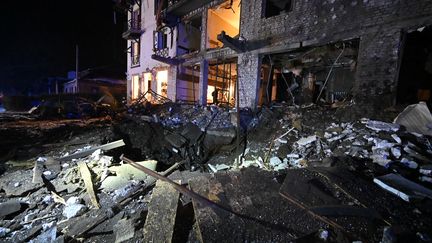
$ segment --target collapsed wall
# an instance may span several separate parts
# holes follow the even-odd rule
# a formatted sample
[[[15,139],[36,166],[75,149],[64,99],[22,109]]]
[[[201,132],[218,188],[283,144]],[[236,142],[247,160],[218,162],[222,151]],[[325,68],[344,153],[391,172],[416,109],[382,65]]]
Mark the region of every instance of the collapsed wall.
[[[284,52],[310,46],[319,46],[338,41],[359,38],[360,42],[353,93],[361,100],[374,101],[377,96],[382,106],[391,105],[395,101],[399,69],[399,63],[401,58],[404,32],[432,24],[432,1],[392,1],[388,0],[368,1],[339,1],[335,0],[327,1],[285,1],[292,2],[292,7],[272,14],[275,16],[265,17],[266,9],[268,1],[255,0],[242,2],[242,8],[240,34],[248,43],[266,43],[258,48],[239,54],[239,81],[240,93],[244,96],[240,100],[242,106],[255,107],[258,101],[258,96],[260,64],[264,55]]]

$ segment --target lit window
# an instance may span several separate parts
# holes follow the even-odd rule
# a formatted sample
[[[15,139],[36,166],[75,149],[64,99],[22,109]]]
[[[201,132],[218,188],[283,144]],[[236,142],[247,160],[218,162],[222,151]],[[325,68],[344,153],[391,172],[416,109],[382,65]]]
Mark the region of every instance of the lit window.
[[[132,88],[131,86],[132,90],[132,99],[137,99],[139,95],[139,75],[133,75],[132,78]]]
[[[161,50],[167,48],[168,45],[167,44],[168,38],[166,33],[162,31],[155,31],[154,34],[154,50]]]
[[[131,46],[131,66],[136,66],[140,64],[140,42],[138,41],[132,41]]]
[[[156,78],[157,84],[157,93],[162,96],[167,97],[168,93],[167,94],[168,82],[168,72],[166,69],[165,71],[161,71],[157,72]]]

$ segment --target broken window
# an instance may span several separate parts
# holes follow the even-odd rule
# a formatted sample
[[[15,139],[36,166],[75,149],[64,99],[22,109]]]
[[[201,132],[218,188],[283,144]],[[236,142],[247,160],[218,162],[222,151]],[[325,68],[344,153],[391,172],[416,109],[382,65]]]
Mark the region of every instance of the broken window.
[[[266,18],[279,15],[283,13],[286,13],[292,11],[293,7],[293,0],[263,0],[263,16]]]
[[[178,25],[177,49],[177,56],[194,52],[199,51],[201,46],[201,38],[202,20],[202,16],[198,16],[183,22]]]
[[[167,48],[168,44],[168,35],[163,31],[155,31],[154,34],[154,50],[162,50],[166,48]]]
[[[140,30],[141,28],[141,20],[140,9],[137,9],[133,11],[131,17],[130,24],[129,28],[132,30]]]
[[[314,47],[305,47],[294,51],[263,56],[261,71],[261,83],[259,99],[259,104],[268,104],[272,102],[288,102],[292,104],[303,104],[317,102],[333,103],[347,99],[354,85],[356,67],[358,52],[359,40],[356,39],[339,43],[332,43],[327,45]]]
[[[215,63],[209,65],[208,78],[207,99],[207,103],[212,104],[225,104],[233,106],[235,105],[235,97],[236,99],[235,89],[237,81],[237,58],[230,60],[219,60]]]
[[[134,67],[139,65],[140,63],[140,43],[141,42],[133,40],[135,41],[131,41],[131,67]]]
[[[189,103],[194,103],[198,101],[199,93],[200,69],[200,65],[198,64],[196,65],[179,67],[177,76],[176,91],[176,100]]]
[[[227,1],[215,7],[208,10],[207,29],[207,40],[206,47],[209,49],[222,47],[224,45],[216,38],[223,30],[228,35],[233,38],[239,35],[241,5],[240,0],[233,0],[231,1]]]

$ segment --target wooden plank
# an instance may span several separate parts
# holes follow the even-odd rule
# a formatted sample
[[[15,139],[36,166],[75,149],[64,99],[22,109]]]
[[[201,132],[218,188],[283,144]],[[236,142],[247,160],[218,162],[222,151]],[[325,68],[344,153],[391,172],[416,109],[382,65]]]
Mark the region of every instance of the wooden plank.
[[[106,151],[126,145],[125,144],[123,140],[119,140],[114,142],[113,142],[103,145],[97,147],[82,151],[77,153],[62,157],[57,160],[62,161],[68,161],[74,159],[76,159],[88,156],[90,155],[97,150],[100,149],[103,151]]]
[[[43,183],[42,174],[42,165],[37,161],[35,161],[35,166],[34,164],[33,172],[32,183],[39,184]]]
[[[172,187],[169,183],[159,180],[158,180],[154,189],[150,202],[148,206],[148,213],[144,227],[143,242],[172,242],[174,228],[179,198],[179,192]]]
[[[82,161],[79,161],[78,164],[82,179],[84,180],[84,183],[86,187],[87,192],[94,207],[98,209],[100,208],[94,189],[93,184],[91,177],[91,174],[88,168],[86,163]]]

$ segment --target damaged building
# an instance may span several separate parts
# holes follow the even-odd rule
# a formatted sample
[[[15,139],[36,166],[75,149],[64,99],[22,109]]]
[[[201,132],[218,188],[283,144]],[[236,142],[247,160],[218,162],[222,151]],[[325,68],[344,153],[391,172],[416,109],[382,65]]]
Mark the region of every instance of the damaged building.
[[[165,0],[112,0],[106,12],[126,21],[124,32],[118,25],[118,39],[127,42],[127,90],[115,89],[124,96],[116,98],[113,80],[89,75],[77,77],[64,85],[66,94],[45,97],[30,109],[0,110],[0,241],[11,242],[378,242],[432,242],[432,118],[430,98],[432,76],[432,0]],[[4,104],[19,103],[17,98],[1,97]]]
[[[370,101],[380,96],[380,103],[389,105],[397,102],[407,102],[399,96],[416,96],[425,79],[432,73],[422,70],[426,66],[430,66],[430,44],[431,1],[298,1],[294,0],[226,1],[127,1],[123,3],[128,9],[129,27],[122,37],[128,39],[128,98],[133,99],[150,89],[172,100],[198,103],[202,105],[215,102],[234,104],[238,95],[240,106],[252,108],[275,101],[302,103],[323,101],[330,102],[340,101],[350,96],[355,96],[362,100]],[[406,74],[413,62],[419,65],[413,76]],[[419,62],[409,56],[425,56]],[[414,35],[425,35],[422,41],[416,40]],[[418,81],[410,82],[410,77],[414,77]]]

